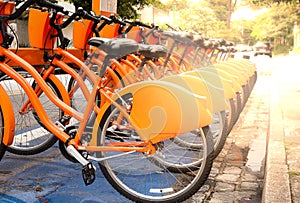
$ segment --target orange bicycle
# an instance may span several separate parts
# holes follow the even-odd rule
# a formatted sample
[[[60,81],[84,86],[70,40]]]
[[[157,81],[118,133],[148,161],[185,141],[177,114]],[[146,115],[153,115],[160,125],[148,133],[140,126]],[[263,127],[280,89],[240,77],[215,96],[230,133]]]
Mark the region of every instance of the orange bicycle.
[[[22,12],[34,3],[63,12],[63,8],[44,0],[28,0],[13,13],[9,15],[0,15],[1,31],[3,41],[0,48],[0,71],[7,75],[18,83],[26,93],[30,101],[29,107],[35,110],[42,124],[61,141],[65,144],[67,152],[82,165],[83,180],[87,185],[93,183],[95,179],[95,166],[93,166],[92,161],[98,162],[103,174],[116,190],[131,200],[141,202],[181,202],[197,192],[207,178],[212,164],[210,142],[207,142],[204,134],[198,134],[203,146],[197,150],[191,150],[181,147],[169,153],[178,158],[171,160],[165,160],[165,145],[170,146],[171,138],[188,133],[200,128],[210,122],[209,118],[201,117],[199,112],[201,109],[205,110],[205,99],[195,95],[185,89],[171,83],[160,81],[145,81],[133,84],[121,89],[112,91],[103,85],[102,80],[89,66],[95,65],[90,62],[93,57],[103,59],[111,53],[117,53],[123,46],[113,47],[111,43],[119,43],[114,40],[104,42],[100,40],[99,43],[107,49],[101,47],[101,51],[91,55],[86,64],[62,49],[58,49],[50,64],[60,68],[75,78],[87,101],[83,112],[78,111],[57,97],[37,70],[27,62],[8,49],[11,38],[4,27],[7,21],[17,18]],[[10,99],[4,88],[0,84],[0,106],[1,116],[0,158],[4,155],[5,149],[13,142],[15,125],[13,109]],[[7,59],[12,61],[29,73],[41,90],[55,106],[59,107],[65,114],[59,122],[51,120],[44,109],[38,93],[24,77],[7,64]],[[78,65],[93,84],[92,90],[88,88],[80,75],[61,60],[60,55],[71,60]],[[186,165],[184,173],[180,170],[172,171],[172,167],[176,167],[180,161],[190,159],[191,165]],[[96,103],[99,94],[103,105],[99,107]],[[127,140],[126,135],[133,135]],[[192,154],[193,156],[184,156],[184,154]],[[100,68],[101,72],[107,66]],[[122,38],[118,45],[122,45]]]

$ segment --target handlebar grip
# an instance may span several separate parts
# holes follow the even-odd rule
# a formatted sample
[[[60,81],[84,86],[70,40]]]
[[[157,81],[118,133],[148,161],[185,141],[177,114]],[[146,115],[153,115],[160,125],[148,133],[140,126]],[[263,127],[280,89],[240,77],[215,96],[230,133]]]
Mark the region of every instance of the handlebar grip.
[[[64,7],[61,6],[57,4],[55,4],[46,0],[37,0],[37,4],[40,6],[44,7],[51,8],[59,12],[63,12],[64,11]]]
[[[123,26],[126,26],[126,18],[124,21],[120,20],[116,17],[113,15],[111,15],[110,18],[113,22],[119,24]]]
[[[94,22],[100,22],[100,19],[99,18],[89,14],[87,11],[82,10],[82,18],[93,21]]]
[[[100,19],[100,20],[104,20],[104,21],[108,23],[106,24],[109,24],[114,21],[112,19],[105,16],[101,16]]]
[[[127,19],[124,19],[123,22],[125,23],[132,24],[134,22]]]
[[[143,27],[151,29],[154,27],[149,25],[148,25],[139,21],[136,21],[136,24]]]

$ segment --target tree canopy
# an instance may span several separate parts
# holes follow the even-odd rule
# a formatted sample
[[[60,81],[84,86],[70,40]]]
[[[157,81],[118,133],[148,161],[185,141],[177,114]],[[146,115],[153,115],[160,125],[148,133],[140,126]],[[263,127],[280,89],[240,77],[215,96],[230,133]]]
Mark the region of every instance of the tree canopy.
[[[255,37],[258,40],[267,40],[272,41],[278,44],[292,44],[293,36],[293,30],[294,24],[297,20],[297,15],[294,11],[293,7],[287,4],[279,5],[274,5],[270,8],[268,12],[263,14],[256,19],[256,22],[253,28],[251,36]]]
[[[267,6],[265,5],[269,6],[273,4],[288,3],[296,4],[299,3],[299,0],[248,0],[249,3],[260,6]]]
[[[247,6],[251,5],[255,7],[267,7],[268,11],[253,20],[242,20],[231,22],[231,15],[235,10],[237,6],[237,0],[210,0],[200,1],[176,0],[171,0],[164,4],[163,4],[158,0],[118,0],[117,12],[121,17],[125,17],[130,19],[134,19],[138,17],[138,10],[139,10],[148,5],[154,5],[155,8],[159,8],[169,12],[173,15],[174,18],[173,27],[179,26],[184,30],[192,30],[202,33],[204,37],[220,37],[240,43],[248,43],[252,44],[258,41],[268,41],[276,45],[277,44],[289,47],[293,45],[293,30],[294,24],[300,19],[298,6],[299,0],[243,0],[243,6]],[[73,3],[77,8],[80,6],[87,10],[91,10],[91,0],[67,0]]]
[[[160,1],[158,0],[118,0],[117,3],[117,13],[122,17],[128,18],[131,19],[135,19],[138,17],[138,13],[137,11],[143,8],[148,5],[156,5],[156,6],[160,5]],[[88,11],[92,9],[92,1],[90,0],[67,0],[72,3],[73,3],[76,8],[81,7],[86,10]]]
[[[77,10],[78,7],[82,7],[83,9],[88,11],[92,10],[92,1],[90,0],[68,0],[71,4],[72,2]]]
[[[146,6],[149,5],[153,5],[157,6],[161,3],[160,2],[159,0],[118,0],[117,5],[117,11],[118,15],[122,17],[131,19],[135,19],[138,17],[138,13],[137,11],[142,9]]]

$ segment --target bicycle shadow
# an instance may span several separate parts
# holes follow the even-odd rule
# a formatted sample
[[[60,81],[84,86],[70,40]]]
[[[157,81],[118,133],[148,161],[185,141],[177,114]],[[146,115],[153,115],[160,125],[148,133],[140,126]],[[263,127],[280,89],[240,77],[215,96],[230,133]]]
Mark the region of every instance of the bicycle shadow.
[[[26,203],[26,202],[15,197],[11,196],[1,193],[0,194],[0,202],[4,202],[15,203]]]

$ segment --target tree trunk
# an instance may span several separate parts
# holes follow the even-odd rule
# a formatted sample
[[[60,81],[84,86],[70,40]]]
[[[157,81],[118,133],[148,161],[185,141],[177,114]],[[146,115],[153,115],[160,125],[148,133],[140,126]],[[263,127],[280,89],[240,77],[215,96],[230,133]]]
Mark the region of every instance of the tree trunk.
[[[236,5],[237,1],[238,0],[228,0],[228,10],[227,21],[226,23],[227,29],[230,29],[231,25],[231,19],[232,13]]]
[[[230,0],[228,0],[228,12],[226,25],[227,29],[230,29],[231,20],[232,10],[232,1]]]

